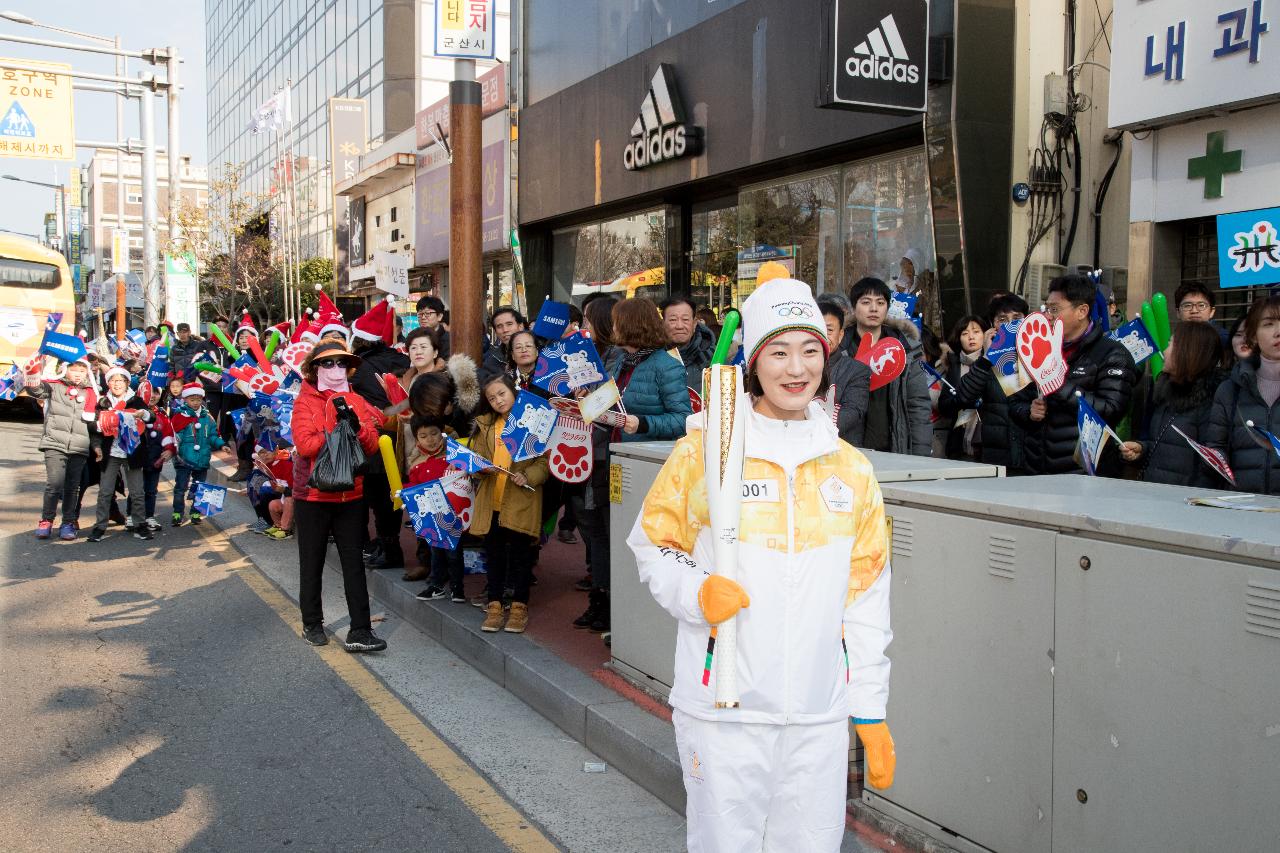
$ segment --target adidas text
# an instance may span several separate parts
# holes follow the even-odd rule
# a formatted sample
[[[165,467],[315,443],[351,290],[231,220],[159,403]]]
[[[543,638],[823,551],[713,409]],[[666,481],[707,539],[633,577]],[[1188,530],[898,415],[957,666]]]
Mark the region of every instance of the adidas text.
[[[846,61],[845,68],[848,76],[876,80],[892,81],[913,84],[919,82],[919,69],[917,65],[898,62],[891,58],[859,57],[853,56]]]
[[[689,136],[687,127],[682,125],[663,129],[659,132],[653,132],[628,144],[624,150],[624,167],[628,170],[634,170],[665,161],[682,157],[689,153]]]

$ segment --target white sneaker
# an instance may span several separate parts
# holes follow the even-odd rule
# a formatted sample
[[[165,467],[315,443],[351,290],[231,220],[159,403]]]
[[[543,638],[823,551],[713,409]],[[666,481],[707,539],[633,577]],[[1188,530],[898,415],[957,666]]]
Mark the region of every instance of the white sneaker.
[[[161,524],[153,517],[146,518],[144,523],[148,530],[153,531],[159,531],[161,528]]]

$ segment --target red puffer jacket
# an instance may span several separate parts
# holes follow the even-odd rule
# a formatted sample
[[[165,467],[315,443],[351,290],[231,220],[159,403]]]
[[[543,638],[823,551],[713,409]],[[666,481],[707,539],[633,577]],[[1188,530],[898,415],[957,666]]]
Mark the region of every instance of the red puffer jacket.
[[[300,500],[323,502],[348,502],[362,499],[362,477],[356,476],[353,490],[342,492],[322,492],[307,486],[313,465],[324,444],[327,435],[336,427],[337,411],[332,401],[339,397],[344,398],[349,407],[356,411],[360,424],[357,437],[366,454],[375,455],[378,450],[378,426],[382,417],[365,400],[353,391],[344,392],[320,391],[311,382],[304,382],[295,404],[291,423],[297,459],[293,467],[293,498]],[[372,464],[381,464],[375,457]]]

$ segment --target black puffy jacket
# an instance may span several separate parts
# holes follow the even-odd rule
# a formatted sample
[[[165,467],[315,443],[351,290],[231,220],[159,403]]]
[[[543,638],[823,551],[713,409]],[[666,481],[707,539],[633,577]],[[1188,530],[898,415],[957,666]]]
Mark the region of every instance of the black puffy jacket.
[[[865,422],[868,406],[871,371],[867,365],[852,358],[840,347],[832,352],[828,364],[829,379],[836,390],[835,401],[839,407],[836,425],[840,438],[858,448],[863,444]]]
[[[376,341],[357,352],[362,362],[353,375],[350,382],[352,389],[374,408],[380,410],[388,408],[390,403],[379,375],[384,373],[401,374],[410,366],[408,356],[388,346],[383,341]]]
[[[1168,374],[1161,374],[1156,380],[1153,395],[1150,421],[1140,432],[1139,442],[1144,450],[1140,462],[1142,479],[1149,482],[1208,488],[1227,488],[1226,481],[1208,466],[1174,428],[1175,426],[1191,439],[1205,443],[1214,395],[1225,375],[1215,369],[1209,375],[1185,384],[1173,382]]]
[[[1018,395],[1011,401],[1010,410],[1013,420],[1026,432],[1025,459],[1027,468],[1034,474],[1070,473],[1081,470],[1073,457],[1078,440],[1076,391],[1080,391],[1083,397],[1109,426],[1115,427],[1126,415],[1137,374],[1136,366],[1127,349],[1120,343],[1107,337],[1099,325],[1094,325],[1068,359],[1067,379],[1059,390],[1045,398],[1047,409],[1045,418],[1039,422],[1031,421],[1030,410],[1034,395]],[[1119,452],[1115,442],[1108,442],[1097,469],[1100,476],[1117,476],[1120,470]]]
[[[1273,449],[1259,445],[1245,425],[1250,419],[1255,426],[1275,434],[1280,433],[1280,400],[1268,407],[1258,391],[1256,360],[1237,362],[1228,379],[1219,386],[1213,401],[1205,443],[1226,455],[1234,473],[1238,489],[1245,492],[1273,495],[1280,494],[1280,458]]]

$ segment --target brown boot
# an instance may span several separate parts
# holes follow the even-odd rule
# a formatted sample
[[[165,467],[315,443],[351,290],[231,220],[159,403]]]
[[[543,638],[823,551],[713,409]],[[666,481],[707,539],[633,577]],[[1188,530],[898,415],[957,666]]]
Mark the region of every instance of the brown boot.
[[[402,580],[411,582],[424,581],[428,579],[430,575],[430,568],[421,565],[416,568],[406,571],[402,576]]]
[[[480,629],[484,632],[493,633],[498,631],[502,628],[504,619],[503,607],[500,601],[492,601],[487,605],[486,612],[486,617]]]
[[[504,631],[511,633],[522,633],[526,630],[529,619],[529,613],[527,604],[516,602],[511,605],[510,613]]]

